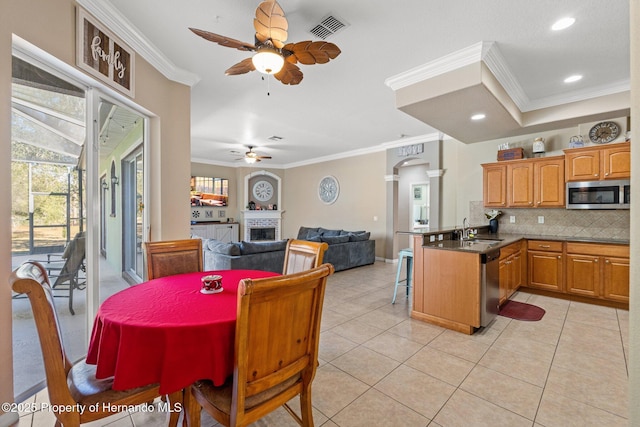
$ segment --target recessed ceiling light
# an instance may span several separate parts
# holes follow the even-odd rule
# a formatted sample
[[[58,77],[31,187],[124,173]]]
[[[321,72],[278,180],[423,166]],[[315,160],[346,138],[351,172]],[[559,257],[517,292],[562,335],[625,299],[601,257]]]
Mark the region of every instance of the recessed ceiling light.
[[[485,118],[487,116],[484,114],[480,113],[472,116],[471,117],[472,120],[481,120]]]
[[[570,17],[566,17],[557,21],[553,24],[551,28],[555,31],[559,31],[565,29],[569,27],[575,23],[575,19]]]
[[[570,83],[575,82],[581,80],[583,76],[581,75],[573,75],[564,79],[565,84],[566,83]]]

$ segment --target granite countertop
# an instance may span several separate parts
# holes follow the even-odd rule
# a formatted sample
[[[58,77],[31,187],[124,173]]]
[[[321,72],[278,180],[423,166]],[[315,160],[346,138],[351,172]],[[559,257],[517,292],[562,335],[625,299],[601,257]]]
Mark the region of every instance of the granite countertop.
[[[523,239],[534,240],[563,241],[590,243],[617,244],[629,244],[629,240],[623,239],[604,239],[583,237],[563,236],[556,236],[503,233],[492,234],[484,233],[478,233],[473,239],[465,240],[451,240],[448,235],[446,239],[433,241],[422,246],[426,248],[432,248],[461,251],[467,252],[484,253],[504,247]],[[456,229],[440,230],[434,234],[450,233]],[[435,233],[427,233],[430,235]]]

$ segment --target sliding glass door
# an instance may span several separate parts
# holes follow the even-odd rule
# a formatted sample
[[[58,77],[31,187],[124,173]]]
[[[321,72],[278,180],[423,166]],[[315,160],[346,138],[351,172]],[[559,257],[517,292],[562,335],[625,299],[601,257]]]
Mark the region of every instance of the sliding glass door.
[[[145,197],[144,150],[146,118],[132,108],[92,87],[92,80],[63,65],[56,67],[49,65],[58,62],[40,53],[37,59],[16,47],[13,55],[12,104],[12,247],[13,269],[25,261],[35,259],[45,264],[55,286],[55,303],[67,352],[73,361],[86,355],[87,341],[98,306],[108,296],[142,280],[142,239],[146,224],[144,214]],[[29,300],[15,293],[13,301],[13,338],[15,398],[20,401],[46,386],[41,352]],[[76,270],[76,285],[56,282],[56,274],[65,263],[64,253],[70,250],[81,250],[83,260]]]

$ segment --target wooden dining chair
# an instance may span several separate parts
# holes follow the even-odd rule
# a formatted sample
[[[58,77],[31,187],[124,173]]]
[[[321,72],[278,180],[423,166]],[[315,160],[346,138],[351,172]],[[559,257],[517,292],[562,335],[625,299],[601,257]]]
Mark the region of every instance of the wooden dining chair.
[[[203,260],[202,239],[191,239],[164,241],[145,242],[145,246],[147,266],[147,280],[151,280],[157,278],[177,274],[203,271]]]
[[[57,314],[54,303],[53,293],[48,275],[43,265],[34,261],[26,261],[9,276],[9,282],[15,292],[26,294],[31,304],[43,356],[47,387],[51,407],[57,420],[56,426],[72,427],[106,417],[118,412],[118,408],[152,402],[159,394],[158,384],[122,391],[112,390],[112,379],[95,379],[96,367],[85,363],[84,359],[72,365],[64,348]],[[177,425],[179,413],[171,413],[170,425]],[[62,410],[66,407],[85,408],[84,412]],[[181,398],[181,391],[170,396],[170,400],[177,401]]]
[[[287,242],[284,261],[283,274],[289,274],[308,270],[317,267],[323,263],[324,252],[329,248],[327,242],[314,242],[303,240],[298,240],[292,239]]]
[[[235,335],[234,374],[223,386],[217,387],[209,380],[198,381],[185,391],[185,407],[189,427],[200,427],[200,412],[202,408],[223,426],[247,426],[283,405],[301,426],[313,426],[311,388],[318,362],[318,347],[322,309],[327,278],[335,271],[331,264],[324,264],[316,268],[298,273],[253,280],[243,279],[238,288],[238,310]],[[301,416],[297,415],[286,403],[299,395]]]

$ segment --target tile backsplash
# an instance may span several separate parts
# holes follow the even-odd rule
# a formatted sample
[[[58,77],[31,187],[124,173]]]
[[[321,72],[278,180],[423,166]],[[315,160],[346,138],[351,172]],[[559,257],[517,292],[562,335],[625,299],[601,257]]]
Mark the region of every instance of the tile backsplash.
[[[549,209],[536,208],[532,209],[510,208],[501,209],[502,214],[499,218],[499,231],[507,233],[532,234],[541,235],[612,239],[630,239],[630,210],[583,210]],[[485,225],[489,222],[484,213],[492,209],[485,208],[482,201],[470,202],[470,209],[469,222],[473,225]],[[510,223],[510,216],[515,216],[516,223]],[[544,223],[540,224],[537,217],[544,217]]]

